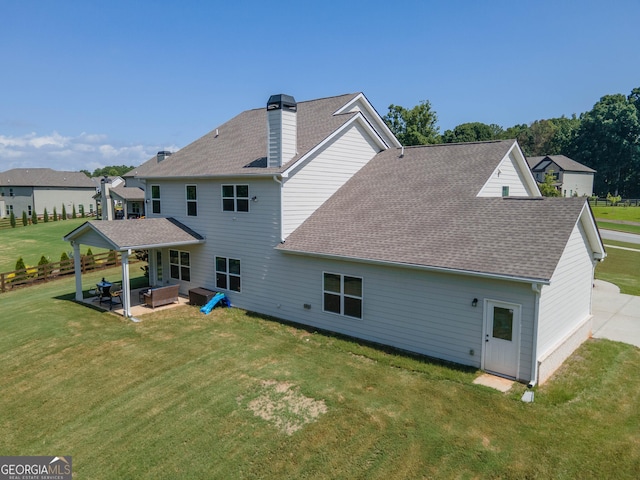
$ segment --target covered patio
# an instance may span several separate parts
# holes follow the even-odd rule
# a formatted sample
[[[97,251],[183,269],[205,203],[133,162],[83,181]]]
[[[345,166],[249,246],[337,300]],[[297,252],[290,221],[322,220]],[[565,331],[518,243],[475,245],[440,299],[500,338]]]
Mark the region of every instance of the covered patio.
[[[146,305],[142,297],[142,293],[148,290],[149,287],[131,289],[129,313],[131,319],[147,314],[174,308],[178,306],[188,304],[190,300],[185,296],[179,296],[177,302],[152,308]],[[120,315],[124,316],[124,303],[114,303],[111,305],[107,302],[100,303],[98,295],[83,298],[82,303]]]
[[[122,282],[121,307],[122,315],[126,318],[133,318],[133,307],[140,303],[137,291],[134,299],[130,286],[129,263],[129,256],[136,250],[149,250],[205,243],[204,237],[173,218],[147,218],[149,219],[106,221],[88,221],[66,235],[63,240],[70,242],[74,250],[74,263],[76,292],[75,299],[79,302],[84,302],[82,282],[80,245],[85,245],[113,250],[121,253],[122,267]]]

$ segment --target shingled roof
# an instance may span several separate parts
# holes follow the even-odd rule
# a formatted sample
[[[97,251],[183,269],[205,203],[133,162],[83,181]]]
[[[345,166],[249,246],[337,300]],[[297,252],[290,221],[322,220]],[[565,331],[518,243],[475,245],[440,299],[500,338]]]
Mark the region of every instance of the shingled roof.
[[[114,250],[143,249],[203,243],[204,237],[173,218],[147,218],[145,219],[110,221],[94,221],[86,222],[65,236],[64,241],[71,241],[91,230],[96,232],[111,245]]]
[[[136,176],[148,178],[167,177],[189,177],[231,175],[254,175],[258,174],[271,175],[285,171],[287,167],[306,154],[336,130],[355,116],[358,112],[333,114],[356,97],[359,93],[350,94],[297,103],[297,155],[283,166],[276,168],[267,168],[267,121],[266,108],[247,110],[202,137],[159,162],[156,156],[129,172],[125,176]]]
[[[561,170],[565,171],[576,172],[595,173],[596,171],[586,166],[563,155],[546,155],[548,156],[528,157],[527,160],[528,164],[533,171],[544,170],[548,164],[542,165],[540,164],[545,160],[549,160],[556,164]]]
[[[381,152],[361,170],[277,248],[284,251],[407,265],[545,282],[551,278],[571,233],[585,206],[584,198],[489,198],[476,196],[488,178],[513,145],[513,141],[488,142],[414,147],[405,147],[403,157],[397,148]]]
[[[11,187],[15,186],[32,187],[63,187],[68,188],[72,187],[95,188],[95,186],[91,179],[81,172],[58,171],[48,168],[16,168],[4,172],[0,172],[0,186],[6,186]]]

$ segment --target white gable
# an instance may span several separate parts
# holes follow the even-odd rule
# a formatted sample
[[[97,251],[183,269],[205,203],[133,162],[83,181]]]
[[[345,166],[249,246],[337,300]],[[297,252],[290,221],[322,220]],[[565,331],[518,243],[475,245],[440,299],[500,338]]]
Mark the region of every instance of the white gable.
[[[400,147],[401,145],[381,117],[362,93],[361,93],[334,113],[338,114],[356,112],[360,112],[362,114],[369,124],[371,124],[384,141],[388,147]]]
[[[541,196],[534,178],[518,145],[515,141],[513,146],[507,154],[500,162],[490,177],[476,196],[480,197],[494,197],[507,196],[517,196],[532,197]]]

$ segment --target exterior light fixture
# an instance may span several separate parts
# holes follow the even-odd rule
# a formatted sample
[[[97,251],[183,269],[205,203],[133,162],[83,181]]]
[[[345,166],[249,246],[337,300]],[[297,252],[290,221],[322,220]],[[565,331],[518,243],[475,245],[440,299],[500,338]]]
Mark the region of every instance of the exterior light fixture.
[[[475,297],[472,301],[472,307],[476,307],[478,303],[478,299],[476,298]]]

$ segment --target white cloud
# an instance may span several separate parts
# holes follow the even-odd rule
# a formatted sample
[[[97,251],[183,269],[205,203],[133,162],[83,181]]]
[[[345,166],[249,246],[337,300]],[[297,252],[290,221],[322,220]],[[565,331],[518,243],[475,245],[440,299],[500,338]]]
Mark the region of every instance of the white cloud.
[[[55,131],[50,134],[38,134],[34,132],[20,136],[10,136],[0,135],[0,172],[14,168],[29,168],[46,167],[61,170],[77,171],[83,169],[91,171],[109,165],[128,165],[137,166],[146,161],[160,150],[166,150],[177,151],[177,146],[168,147],[163,145],[124,145],[111,141],[105,134],[94,134],[83,132],[76,136],[64,136]]]

